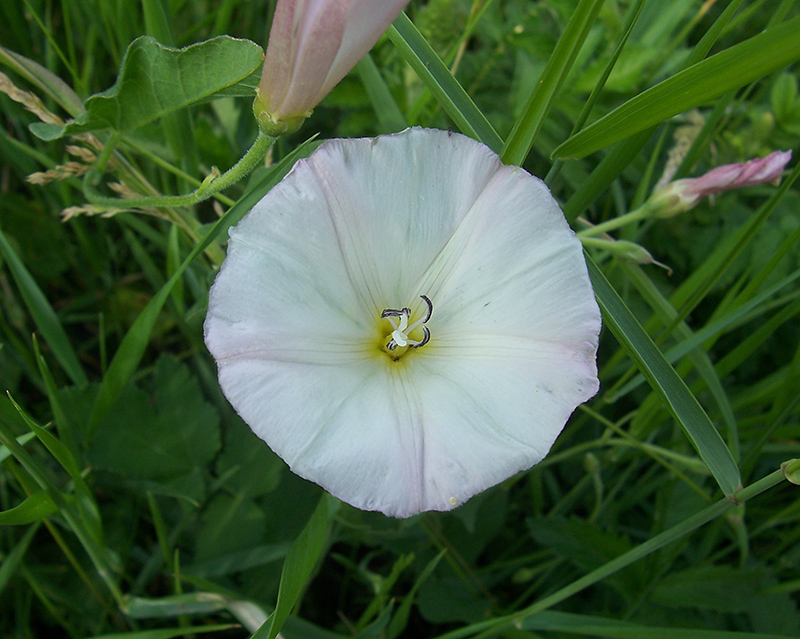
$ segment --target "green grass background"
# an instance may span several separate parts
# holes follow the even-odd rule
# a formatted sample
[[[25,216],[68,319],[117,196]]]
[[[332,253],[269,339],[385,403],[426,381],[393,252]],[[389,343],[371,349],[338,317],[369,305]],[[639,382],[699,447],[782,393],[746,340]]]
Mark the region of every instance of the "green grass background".
[[[800,633],[800,503],[797,491],[800,432],[800,202],[793,160],[780,187],[765,185],[720,195],[677,217],[625,225],[604,243],[585,246],[604,322],[599,358],[601,393],[575,413],[548,459],[448,514],[425,514],[403,521],[352,509],[299,478],[250,433],[222,396],[201,335],[209,285],[224,254],[225,230],[319,142],[310,139],[380,134],[418,125],[462,131],[546,180],[576,230],[623,215],[643,204],[666,169],[677,179],[781,149],[798,151],[800,136],[800,8],[794,0],[414,0],[372,51],[294,134],[277,140],[264,167],[213,198],[189,207],[160,197],[191,192],[212,169],[233,166],[257,136],[250,99],[261,65],[257,46],[220,38],[193,50],[214,72],[195,75],[170,104],[134,100],[151,79],[171,80],[161,47],[143,37],[177,48],[227,35],[265,45],[274,3],[266,0],[8,0],[0,4],[0,334],[0,399],[0,638],[119,636],[140,639],[188,636],[317,638],[476,637],[590,637],[707,639],[796,636]],[[637,242],[668,268],[628,260],[611,239]],[[123,67],[135,78],[133,94],[109,91]],[[133,49],[156,60],[146,68]]]

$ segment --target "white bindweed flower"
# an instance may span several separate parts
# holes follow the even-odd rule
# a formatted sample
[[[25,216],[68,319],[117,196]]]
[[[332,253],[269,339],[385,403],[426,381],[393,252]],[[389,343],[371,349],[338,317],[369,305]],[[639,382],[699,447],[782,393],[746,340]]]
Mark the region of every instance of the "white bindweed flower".
[[[204,339],[218,363],[220,383],[227,397],[246,423],[296,472],[356,507],[404,517],[428,510],[446,510],[542,460],[575,408],[598,391],[595,359],[600,319],[580,245],[544,183],[517,167],[505,166],[489,148],[464,136],[436,130],[411,129],[397,135],[327,142],[293,169],[232,231],[227,258],[211,290]]]

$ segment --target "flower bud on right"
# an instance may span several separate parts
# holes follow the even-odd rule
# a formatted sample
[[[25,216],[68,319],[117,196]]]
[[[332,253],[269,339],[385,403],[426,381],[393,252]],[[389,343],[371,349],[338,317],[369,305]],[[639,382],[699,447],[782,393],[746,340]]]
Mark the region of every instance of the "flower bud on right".
[[[782,171],[793,155],[790,151],[776,151],[763,158],[756,158],[743,163],[730,164],[717,167],[697,178],[687,178],[674,181],[654,193],[644,205],[656,218],[668,218],[693,208],[706,196],[730,190],[770,182],[778,185]]]

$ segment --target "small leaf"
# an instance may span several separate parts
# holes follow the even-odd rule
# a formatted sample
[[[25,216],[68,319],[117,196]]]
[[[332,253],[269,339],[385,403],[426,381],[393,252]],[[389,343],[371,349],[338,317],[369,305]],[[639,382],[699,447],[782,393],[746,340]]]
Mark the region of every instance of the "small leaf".
[[[143,36],[133,41],[127,49],[117,81],[110,89],[90,97],[86,102],[86,113],[63,126],[33,123],[30,130],[41,139],[50,140],[83,132],[110,128],[120,132],[131,131],[181,108],[223,97],[240,96],[253,96],[263,58],[263,49],[251,41],[221,36],[180,49],[165,47],[151,37]]]

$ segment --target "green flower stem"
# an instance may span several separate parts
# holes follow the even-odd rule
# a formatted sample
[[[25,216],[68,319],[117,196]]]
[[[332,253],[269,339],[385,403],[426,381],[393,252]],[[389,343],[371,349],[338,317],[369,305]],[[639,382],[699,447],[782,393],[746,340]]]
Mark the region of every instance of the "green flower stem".
[[[171,164],[146,148],[136,144],[127,139],[124,143],[138,154],[146,158],[153,164],[162,168],[182,180],[193,186],[198,187],[203,183],[199,180]],[[219,193],[213,196],[225,206],[230,207],[235,203],[235,200]]]
[[[650,207],[646,204],[628,213],[580,231],[576,234],[583,242],[585,238],[615,230],[621,227],[647,218],[651,213]]]
[[[613,240],[602,239],[593,237],[587,235],[583,235],[583,231],[576,234],[580,240],[585,247],[591,247],[603,249],[609,249],[609,244],[613,242]],[[590,230],[597,227],[592,227],[587,230]]]
[[[99,180],[99,171],[91,171],[85,176],[83,186],[84,194],[89,202],[98,206],[114,208],[147,208],[182,207],[192,206],[209,198],[240,180],[253,170],[264,157],[276,138],[268,136],[260,132],[253,145],[237,163],[223,174],[211,173],[194,192],[176,196],[146,196],[134,198],[123,198],[107,197],[98,192],[95,187]],[[103,164],[99,163],[101,169]],[[101,157],[101,161],[106,158]]]

